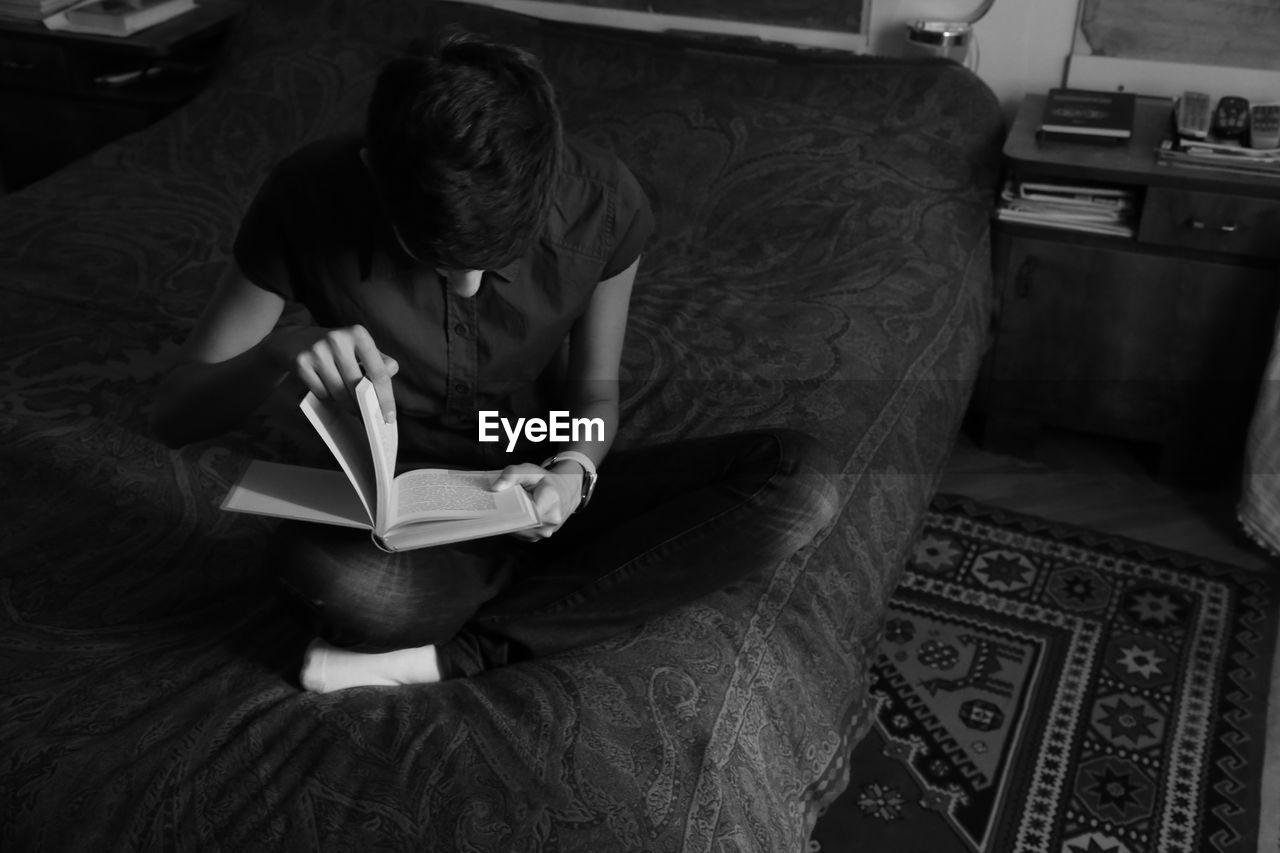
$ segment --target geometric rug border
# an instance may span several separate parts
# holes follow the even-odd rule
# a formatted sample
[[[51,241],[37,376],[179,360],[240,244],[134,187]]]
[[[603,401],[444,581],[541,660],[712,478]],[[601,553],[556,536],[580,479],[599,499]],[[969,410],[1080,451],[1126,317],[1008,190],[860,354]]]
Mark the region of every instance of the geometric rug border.
[[[1195,571],[1210,579],[1226,578],[1238,587],[1240,595],[1249,599],[1248,609],[1258,612],[1261,601],[1266,601],[1273,612],[1280,608],[1280,575],[1246,568],[1204,556],[1189,553],[1118,534],[1094,530],[1028,513],[990,505],[960,494],[938,493],[931,502],[930,511],[941,513],[962,514],[974,522],[1016,529],[1023,534],[1069,546],[1077,546],[1103,552],[1119,559],[1132,559],[1178,571]],[[1270,672],[1280,674],[1280,619],[1269,619],[1259,636],[1261,649],[1269,650],[1272,656]],[[1268,727],[1263,720],[1262,750],[1268,760],[1280,759],[1280,744],[1270,742],[1266,735]],[[1280,837],[1268,838],[1258,834],[1257,853],[1280,853]],[[1273,673],[1270,679],[1269,704],[1280,702],[1280,685]],[[1216,814],[1225,825],[1233,822],[1229,808]],[[1268,821],[1260,820],[1253,830],[1260,833]],[[1250,626],[1255,632],[1260,626],[1255,623]],[[1224,837],[1235,833],[1223,830]]]
[[[1228,574],[1238,581],[1254,579],[1264,588],[1276,585],[1276,578],[1270,575],[1214,559],[1177,550],[1114,533],[1102,532],[1026,513],[993,506],[962,495],[946,493],[940,493],[934,496],[930,509],[939,512],[948,512],[959,509],[974,520],[987,521],[1004,526],[1014,524],[1027,533],[1051,538],[1058,541],[1094,549],[1104,548],[1118,557],[1137,557],[1146,562],[1160,562],[1177,569],[1209,569],[1210,576]]]

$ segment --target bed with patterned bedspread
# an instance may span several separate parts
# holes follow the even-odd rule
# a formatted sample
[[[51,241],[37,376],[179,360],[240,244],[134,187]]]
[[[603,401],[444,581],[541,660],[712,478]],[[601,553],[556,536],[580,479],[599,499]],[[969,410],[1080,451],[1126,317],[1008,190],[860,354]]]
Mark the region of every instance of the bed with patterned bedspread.
[[[997,182],[1001,115],[993,95],[964,68],[945,62],[852,58],[554,24],[478,7],[407,0],[257,0],[237,25],[223,71],[195,101],[153,126],[0,201],[0,849],[8,851],[135,850],[802,851],[819,809],[844,787],[847,756],[867,726],[867,668],[893,588],[964,413],[985,338],[991,290],[987,225]],[[296,664],[309,638],[276,598],[264,552],[269,522],[219,511],[219,500],[250,458],[290,459],[310,453],[314,440],[287,396],[227,438],[168,451],[147,433],[153,387],[226,264],[239,217],[272,163],[305,141],[357,126],[379,62],[444,20],[532,48],[557,85],[569,129],[620,154],[650,195],[658,224],[638,280],[625,352],[622,445],[777,423],[816,432],[836,453],[843,511],[825,536],[784,564],[600,646],[438,685],[309,695],[296,684]]]

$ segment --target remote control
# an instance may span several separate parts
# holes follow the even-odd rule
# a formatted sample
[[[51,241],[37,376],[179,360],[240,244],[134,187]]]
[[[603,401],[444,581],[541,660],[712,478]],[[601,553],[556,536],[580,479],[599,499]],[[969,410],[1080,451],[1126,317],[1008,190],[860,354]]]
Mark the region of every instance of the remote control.
[[[1249,126],[1250,107],[1249,103],[1245,98],[1237,96],[1224,96],[1218,102],[1213,114],[1213,131],[1215,135],[1223,139],[1237,139],[1243,137]]]
[[[1177,129],[1180,136],[1201,139],[1207,138],[1211,123],[1211,100],[1209,94],[1193,91],[1185,91],[1176,104]]]
[[[1272,149],[1280,147],[1280,104],[1259,104],[1253,106],[1251,112],[1251,122],[1249,132],[1249,146],[1256,149]]]

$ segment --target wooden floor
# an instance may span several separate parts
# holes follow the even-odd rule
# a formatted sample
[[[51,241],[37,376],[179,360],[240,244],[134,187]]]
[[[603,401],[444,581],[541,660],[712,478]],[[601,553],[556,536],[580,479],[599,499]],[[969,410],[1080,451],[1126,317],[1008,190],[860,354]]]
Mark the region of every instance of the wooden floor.
[[[1234,519],[1237,489],[1234,483],[1213,490],[1181,488],[1156,480],[1143,456],[1145,448],[1107,439],[1062,431],[1044,430],[1031,459],[988,452],[978,447],[967,433],[962,434],[940,488],[992,505],[1092,529],[1113,533],[1251,569],[1276,571],[1278,563],[1247,539]]]

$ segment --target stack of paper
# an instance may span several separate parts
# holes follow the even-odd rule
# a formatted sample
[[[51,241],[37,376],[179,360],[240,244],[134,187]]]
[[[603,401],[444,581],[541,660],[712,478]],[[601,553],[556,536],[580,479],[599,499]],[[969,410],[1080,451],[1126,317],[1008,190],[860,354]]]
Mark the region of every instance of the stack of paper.
[[[1005,184],[996,214],[1000,220],[1100,234],[1132,237],[1135,233],[1136,192],[1130,189],[1060,184],[1048,182],[1018,182],[1011,180]]]
[[[52,15],[44,19],[43,24],[50,30],[117,37],[126,37],[184,14],[196,8],[196,0],[75,0],[75,4],[62,13]]]
[[[1179,138],[1165,140],[1156,153],[1157,162],[1164,165],[1194,168],[1206,168],[1239,173],[1280,177],[1280,149],[1257,149],[1246,147],[1235,141],[1196,140]]]
[[[62,10],[81,0],[0,0],[0,16],[19,19],[37,21]]]

